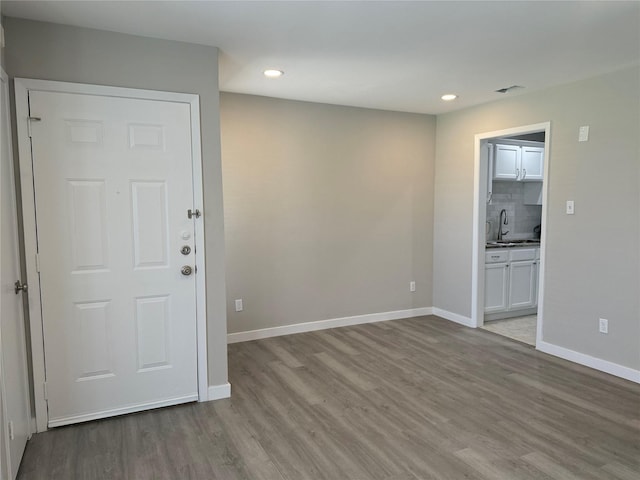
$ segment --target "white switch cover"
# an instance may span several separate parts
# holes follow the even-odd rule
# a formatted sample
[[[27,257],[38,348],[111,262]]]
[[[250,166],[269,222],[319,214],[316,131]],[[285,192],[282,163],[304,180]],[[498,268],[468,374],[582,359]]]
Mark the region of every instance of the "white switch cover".
[[[607,334],[608,332],[608,320],[606,319],[600,318],[599,321],[599,332],[602,333]]]
[[[568,200],[566,203],[566,214],[571,215],[575,214],[574,213],[574,201],[572,200]]]
[[[236,312],[244,311],[243,310],[243,300],[241,299],[236,299],[235,302],[235,308]]]
[[[584,142],[588,141],[589,133],[589,126],[581,126],[579,129],[579,142]]]
[[[415,281],[411,281],[410,284],[410,292],[415,292],[416,290],[416,283]]]

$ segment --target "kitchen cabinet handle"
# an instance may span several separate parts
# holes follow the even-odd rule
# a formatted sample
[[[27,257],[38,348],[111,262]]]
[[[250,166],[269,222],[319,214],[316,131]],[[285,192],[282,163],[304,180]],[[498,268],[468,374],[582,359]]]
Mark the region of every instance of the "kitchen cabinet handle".
[[[523,175],[522,179],[524,180],[526,177],[526,169],[523,169]]]
[[[516,168],[516,179],[520,178],[519,177],[520,172],[519,169]]]

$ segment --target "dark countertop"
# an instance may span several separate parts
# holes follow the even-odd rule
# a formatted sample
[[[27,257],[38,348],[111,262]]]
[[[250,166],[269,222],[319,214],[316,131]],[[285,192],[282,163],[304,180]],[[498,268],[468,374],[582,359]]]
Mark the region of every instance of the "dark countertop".
[[[540,240],[536,239],[528,239],[526,240],[504,240],[499,242],[493,241],[486,242],[486,248],[489,249],[500,248],[523,247],[540,247]]]

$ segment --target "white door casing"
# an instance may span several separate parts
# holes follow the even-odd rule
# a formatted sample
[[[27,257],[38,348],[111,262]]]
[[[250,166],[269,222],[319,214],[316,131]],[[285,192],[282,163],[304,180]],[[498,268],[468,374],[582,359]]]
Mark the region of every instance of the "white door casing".
[[[20,269],[18,227],[12,149],[11,145],[8,86],[8,78],[2,70],[2,80],[0,110],[2,127],[0,144],[1,152],[0,187],[1,234],[0,241],[0,400],[0,435],[3,439],[0,443],[3,449],[0,453],[0,477],[6,476],[10,479],[15,479],[30,432],[31,419],[28,382],[28,371],[26,349],[26,336],[23,311],[23,290],[15,290],[15,283],[22,280]]]
[[[26,80],[15,83],[20,144],[28,137],[33,151],[33,171],[21,171],[22,184],[33,178],[35,204],[25,206],[25,232],[30,214],[37,217],[37,235],[24,233],[27,247],[39,249],[28,274],[39,275],[42,314],[40,334],[44,344],[42,360],[46,359],[46,392],[49,405],[36,402],[38,429],[199,399],[207,400],[204,286],[204,248],[202,218],[188,218],[187,210],[202,209],[198,98],[192,95]],[[182,275],[182,266],[192,267],[192,275]],[[24,111],[23,95],[28,98],[30,111]],[[185,255],[180,249],[187,245],[191,251]]]
[[[482,326],[484,322],[484,292],[485,248],[486,238],[484,225],[486,221],[487,182],[483,181],[485,172],[488,168],[486,157],[482,155],[482,145],[490,140],[511,136],[545,131],[545,147],[543,153],[543,165],[542,170],[543,176],[548,175],[551,139],[551,122],[541,123],[476,134],[474,140],[474,183],[472,241],[472,274],[471,297],[471,325],[476,328]],[[539,279],[536,291],[537,313],[538,320],[537,325],[536,344],[541,344],[544,318],[544,277],[546,253],[546,224],[548,205],[548,181],[544,181],[542,188],[542,221],[540,258],[537,262],[537,275]],[[494,170],[494,179],[496,174]]]

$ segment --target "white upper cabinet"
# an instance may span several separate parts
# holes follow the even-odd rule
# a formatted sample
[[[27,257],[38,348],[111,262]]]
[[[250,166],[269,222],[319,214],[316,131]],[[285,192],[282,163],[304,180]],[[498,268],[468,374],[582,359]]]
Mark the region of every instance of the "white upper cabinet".
[[[519,180],[526,181],[543,181],[544,152],[544,148],[528,146],[523,146],[521,149],[521,171]]]
[[[503,144],[496,144],[494,151],[493,180],[499,180],[522,181],[534,181],[539,182],[543,181],[544,151],[544,147],[534,146],[511,145]]]
[[[495,149],[493,178],[500,180],[517,180],[519,175],[519,171],[521,160],[521,147],[512,145],[506,145],[496,144]]]

